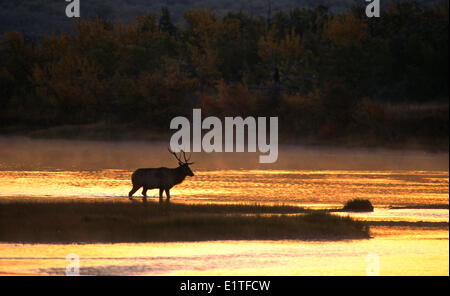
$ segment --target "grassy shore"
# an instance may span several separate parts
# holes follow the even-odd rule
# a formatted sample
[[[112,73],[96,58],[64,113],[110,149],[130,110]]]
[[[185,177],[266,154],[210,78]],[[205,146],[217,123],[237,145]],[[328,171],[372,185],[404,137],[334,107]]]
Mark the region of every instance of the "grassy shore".
[[[40,243],[97,243],[184,241],[258,239],[313,239],[332,240],[369,237],[369,227],[362,222],[346,217],[341,217],[319,211],[312,211],[293,206],[235,205],[203,204],[201,205],[173,204],[151,202],[143,203],[105,201],[101,202],[80,201],[74,202],[59,201],[55,202],[9,202],[0,204],[0,242]]]

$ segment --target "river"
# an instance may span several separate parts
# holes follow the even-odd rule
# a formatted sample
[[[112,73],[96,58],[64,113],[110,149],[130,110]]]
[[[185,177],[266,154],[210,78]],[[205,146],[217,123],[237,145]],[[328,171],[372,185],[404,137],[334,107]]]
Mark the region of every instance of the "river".
[[[80,258],[80,274],[100,275],[360,275],[375,273],[383,275],[449,275],[449,232],[447,228],[403,227],[373,227],[371,239],[340,241],[219,241],[163,243],[49,245],[0,243],[0,274],[65,274],[68,254],[75,254]],[[345,201],[354,198],[369,199],[376,208],[373,213],[350,214],[363,220],[449,222],[449,186],[448,153],[429,153],[418,151],[394,151],[375,149],[342,149],[287,146],[280,148],[280,160],[271,166],[257,163],[257,155],[247,153],[217,154],[193,154],[195,176],[187,179],[171,191],[173,203],[236,203],[291,204],[314,208],[340,208]],[[125,200],[131,187],[130,174],[137,167],[172,166],[176,163],[163,144],[90,142],[86,141],[63,141],[16,139],[0,139],[0,204],[9,200],[33,200],[37,201],[93,199]],[[150,198],[157,198],[157,191],[149,191]],[[140,199],[140,191],[134,197]]]

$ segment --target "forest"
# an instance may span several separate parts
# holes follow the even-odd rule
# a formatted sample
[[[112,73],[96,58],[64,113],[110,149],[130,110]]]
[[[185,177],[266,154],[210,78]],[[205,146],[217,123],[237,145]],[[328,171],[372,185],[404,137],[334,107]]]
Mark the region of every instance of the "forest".
[[[164,7],[157,13],[145,13],[130,20],[111,20],[100,15],[73,21],[71,32],[59,31],[29,39],[24,32],[12,30],[4,32],[0,41],[0,134],[6,134],[65,126],[102,126],[107,137],[116,137],[119,131],[142,130],[149,133],[167,131],[171,119],[176,116],[191,116],[193,108],[201,108],[203,116],[278,116],[281,139],[287,142],[296,140],[311,143],[352,143],[364,145],[386,145],[390,146],[416,144],[427,147],[448,149],[448,83],[449,79],[448,40],[448,1],[425,5],[412,1],[403,1],[383,7],[381,18],[367,18],[364,6],[357,5],[349,9],[336,12],[323,5],[274,11],[270,14],[253,14],[242,11],[217,12],[206,8],[187,8],[175,22],[170,8]]]
[[[121,20],[126,23],[143,14],[153,13],[160,16],[161,7],[166,7],[170,10],[173,23],[183,22],[183,15],[185,11],[194,8],[206,8],[218,15],[223,16],[229,12],[242,12],[251,16],[263,16],[267,17],[279,11],[286,12],[296,7],[305,8],[313,8],[319,5],[326,5],[332,13],[345,11],[357,4],[363,4],[366,0],[236,0],[116,0],[80,0],[81,18],[93,18],[97,16],[105,20],[116,21]],[[54,31],[72,32],[72,22],[65,15],[66,0],[15,0],[13,1],[0,1],[0,32],[11,31],[18,31],[30,38],[36,39],[43,35],[50,34]],[[379,4],[386,8],[389,4],[405,0],[382,0]],[[416,0],[423,5],[434,2],[427,0]],[[446,0],[433,0],[437,2]]]

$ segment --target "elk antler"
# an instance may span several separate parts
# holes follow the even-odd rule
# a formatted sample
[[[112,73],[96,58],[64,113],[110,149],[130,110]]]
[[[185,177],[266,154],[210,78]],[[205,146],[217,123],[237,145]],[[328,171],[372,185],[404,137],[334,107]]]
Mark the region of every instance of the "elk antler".
[[[182,160],[178,157],[176,153],[171,150],[169,146],[168,149],[168,151],[172,154],[173,154],[175,158],[176,158],[179,163],[183,163]]]
[[[189,161],[191,157],[191,153],[189,156],[189,158],[186,158],[186,155],[184,151],[183,150],[179,150],[181,151],[180,156],[179,158],[176,153],[171,150],[169,146],[168,148],[169,152],[174,155],[176,159],[177,159],[179,163],[190,164],[194,164],[189,162]],[[181,153],[182,153],[184,160],[183,162],[181,159]]]
[[[181,151],[183,154],[184,162],[187,163],[188,163],[189,159],[190,161],[191,155],[190,153],[188,160],[187,158],[186,160],[186,155],[184,151],[182,149]]]
[[[180,151],[183,153],[184,163],[189,165],[192,164],[193,164],[193,162],[189,162],[189,161],[191,158],[192,154],[189,154],[189,158],[186,159],[186,155],[184,151],[182,150]]]

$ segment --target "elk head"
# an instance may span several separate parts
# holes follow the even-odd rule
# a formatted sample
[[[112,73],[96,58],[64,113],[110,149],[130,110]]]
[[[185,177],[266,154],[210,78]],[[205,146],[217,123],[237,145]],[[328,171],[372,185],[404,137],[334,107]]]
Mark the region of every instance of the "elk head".
[[[189,155],[189,158],[186,158],[186,155],[184,151],[182,150],[181,149],[180,157],[174,152],[169,147],[168,149],[170,153],[174,155],[174,156],[177,160],[179,165],[179,168],[181,168],[184,174],[188,176],[194,176],[194,174],[190,168],[189,165],[193,164],[193,162],[189,162],[191,155]],[[183,156],[184,162],[181,158],[181,154]]]

